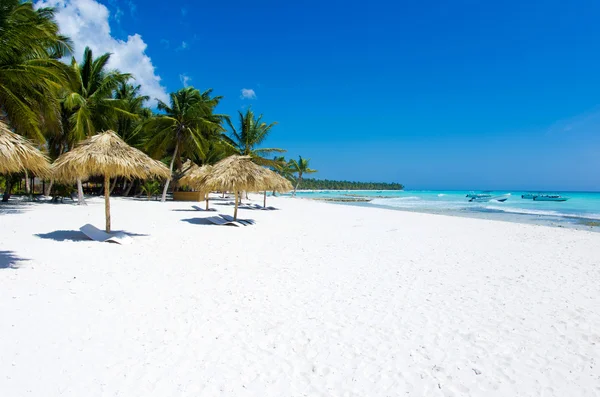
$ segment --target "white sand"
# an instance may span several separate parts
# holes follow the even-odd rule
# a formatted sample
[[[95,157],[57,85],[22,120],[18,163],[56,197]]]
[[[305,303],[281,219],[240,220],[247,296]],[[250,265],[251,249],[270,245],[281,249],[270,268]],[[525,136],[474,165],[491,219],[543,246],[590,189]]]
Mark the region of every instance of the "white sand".
[[[600,234],[547,227],[354,207],[282,198],[268,201],[283,211],[239,211],[257,220],[257,226],[238,228],[198,224],[204,213],[180,211],[192,205],[113,199],[113,229],[140,234],[131,246],[81,241],[77,228],[85,223],[104,224],[102,198],[92,200],[88,207],[43,204],[27,207],[24,212],[0,215],[0,264],[11,262],[13,267],[0,269],[0,397],[41,396],[262,396],[600,396]],[[229,214],[233,208],[214,205]]]

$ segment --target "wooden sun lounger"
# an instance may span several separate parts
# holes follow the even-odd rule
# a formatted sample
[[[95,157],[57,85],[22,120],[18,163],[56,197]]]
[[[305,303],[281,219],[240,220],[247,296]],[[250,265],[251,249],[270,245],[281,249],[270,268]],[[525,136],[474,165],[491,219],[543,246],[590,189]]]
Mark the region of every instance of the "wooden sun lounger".
[[[120,232],[113,234],[109,234],[102,230],[101,230],[90,224],[86,224],[80,228],[80,231],[92,240],[100,242],[112,242],[120,244],[130,244],[132,240],[126,233]]]
[[[262,210],[278,210],[278,208],[270,206],[266,207],[261,206],[258,204],[254,204],[251,206],[255,209]]]
[[[198,206],[193,206],[191,207],[197,211],[203,211],[201,212],[211,211],[217,211],[217,210],[213,208],[209,208],[208,210],[206,209],[201,208]]]
[[[221,217],[225,220],[231,222],[237,222],[245,226],[247,226],[255,224],[255,221],[251,219],[240,219],[234,220],[234,218],[232,216],[223,214],[219,214],[220,218]]]
[[[215,216],[212,217],[210,217],[204,218],[208,221],[216,225],[229,225],[237,227],[240,225],[235,222],[226,220],[223,218]]]

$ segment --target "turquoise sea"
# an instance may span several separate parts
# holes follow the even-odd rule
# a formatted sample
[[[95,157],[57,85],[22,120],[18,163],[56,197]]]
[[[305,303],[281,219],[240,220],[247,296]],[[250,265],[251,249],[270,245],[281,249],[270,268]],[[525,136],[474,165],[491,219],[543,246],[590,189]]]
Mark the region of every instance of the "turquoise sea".
[[[339,204],[386,208],[397,210],[464,216],[512,221],[573,227],[583,227],[588,228],[596,223],[600,224],[600,192],[540,192],[557,194],[570,199],[565,202],[540,202],[521,198],[522,194],[529,193],[522,191],[485,191],[493,195],[511,194],[506,202],[491,201],[487,202],[468,202],[466,195],[471,191],[445,191],[423,190],[387,191],[358,191],[302,191],[297,193],[298,197],[329,200],[359,198],[371,200],[367,202],[348,202]]]

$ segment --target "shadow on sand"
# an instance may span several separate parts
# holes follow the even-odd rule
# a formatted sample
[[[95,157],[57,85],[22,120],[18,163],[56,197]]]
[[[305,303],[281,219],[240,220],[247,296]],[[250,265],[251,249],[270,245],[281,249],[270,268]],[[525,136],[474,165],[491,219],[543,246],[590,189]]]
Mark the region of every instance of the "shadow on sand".
[[[204,225],[215,226],[219,226],[221,225],[217,225],[211,222],[205,218],[190,218],[188,219],[182,219],[181,221],[196,225]]]
[[[34,235],[40,238],[62,242],[67,241],[73,241],[77,242],[82,241],[94,241],[89,239],[85,234],[78,230],[58,230],[53,232],[36,234]],[[116,233],[121,232],[131,237],[140,237],[149,236],[146,234],[140,234],[123,231],[114,230],[110,233]]]
[[[21,258],[16,255],[13,251],[4,251],[0,250],[0,269],[17,269],[19,266],[19,262],[27,261],[28,259]]]
[[[203,208],[199,208],[195,209],[174,209],[170,211],[179,212],[213,212],[218,211],[214,208],[210,208],[207,210]]]
[[[0,202],[0,215],[5,214],[17,214],[22,213],[27,210],[32,206],[32,202],[18,202],[12,201],[14,202],[8,202],[4,203]]]

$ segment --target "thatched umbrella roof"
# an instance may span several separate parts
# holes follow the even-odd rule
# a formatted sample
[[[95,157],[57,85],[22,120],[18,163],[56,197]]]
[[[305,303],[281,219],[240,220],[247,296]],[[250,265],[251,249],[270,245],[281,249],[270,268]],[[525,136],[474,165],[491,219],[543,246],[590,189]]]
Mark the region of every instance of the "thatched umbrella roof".
[[[198,180],[198,185],[204,186],[208,190],[233,191],[235,195],[235,200],[234,219],[237,219],[238,193],[242,191],[258,191],[270,189],[269,182],[269,175],[264,167],[254,164],[250,156],[243,156],[233,155],[222,160],[215,164],[210,172],[206,175]]]
[[[204,196],[206,204],[206,210],[209,210],[209,197],[210,189],[206,186],[201,183],[202,179],[210,173],[212,169],[212,166],[208,165],[199,166],[194,163],[192,163],[189,167],[188,171],[184,175],[179,181],[180,184],[188,186],[198,191],[200,196]]]
[[[52,166],[53,175],[56,180],[70,182],[80,179],[86,179],[91,176],[104,175],[104,189],[106,224],[106,233],[110,232],[110,178],[120,177],[146,179],[153,177],[157,177],[165,179],[170,178],[170,171],[165,165],[149,157],[141,151],[130,146],[126,143],[113,131],[106,131],[83,141],[74,149],[60,156]]]
[[[268,176],[265,172],[265,168],[253,163],[250,156],[244,156],[232,155],[222,160],[215,164],[210,172],[204,177],[199,179],[199,183],[211,190],[230,191],[238,192],[243,191],[259,191],[268,188]]]
[[[50,171],[50,165],[46,156],[35,147],[30,141],[11,131],[5,123],[0,121],[0,174],[22,172],[26,170],[31,172],[37,176],[43,177],[49,175]]]
[[[273,171],[269,169],[263,168],[267,179],[267,185],[264,191],[263,207],[266,207],[266,197],[267,189],[274,192],[284,193],[294,189],[290,181]]]
[[[184,175],[179,181],[180,185],[185,185],[202,192],[207,190],[205,186],[200,183],[206,175],[207,176],[211,171],[213,166],[207,165],[199,166],[195,164],[192,164]]]
[[[282,176],[273,171],[266,169],[269,180],[268,185],[269,185],[268,190],[275,191],[281,193],[289,192],[294,189],[290,181]]]
[[[128,145],[114,132],[109,130],[91,137],[83,141],[75,148],[59,157],[52,166],[53,175],[55,179],[67,182],[72,182],[78,179],[86,179],[92,176],[102,175],[109,178],[120,177],[145,179],[153,177],[170,178],[170,172],[164,164],[152,159],[139,150]]]

